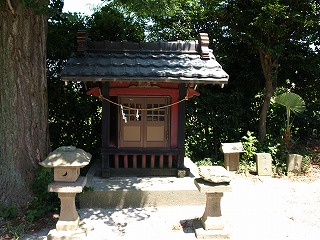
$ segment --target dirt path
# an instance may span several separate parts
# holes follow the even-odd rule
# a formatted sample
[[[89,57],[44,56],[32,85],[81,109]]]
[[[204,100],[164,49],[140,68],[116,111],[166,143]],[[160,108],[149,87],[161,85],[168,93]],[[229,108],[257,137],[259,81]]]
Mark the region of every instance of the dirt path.
[[[316,181],[296,181],[292,179],[251,176],[245,177],[237,174],[233,176],[232,185],[232,192],[225,194],[222,200],[222,213],[230,224],[231,240],[318,240],[320,235],[320,175]],[[88,239],[136,239],[181,240],[196,239],[192,226],[192,219],[201,217],[205,206],[179,206],[171,207],[121,209],[80,209],[79,213],[82,220],[87,226],[89,230]],[[44,239],[49,229],[22,238],[23,240]]]
[[[285,179],[257,177],[253,179],[243,178],[236,179],[234,183],[234,190],[226,203],[234,208],[227,213],[234,227],[233,239],[293,239],[307,239],[314,240],[319,239],[320,233],[320,179],[310,183],[302,182],[295,182]],[[248,181],[252,181],[251,185]]]

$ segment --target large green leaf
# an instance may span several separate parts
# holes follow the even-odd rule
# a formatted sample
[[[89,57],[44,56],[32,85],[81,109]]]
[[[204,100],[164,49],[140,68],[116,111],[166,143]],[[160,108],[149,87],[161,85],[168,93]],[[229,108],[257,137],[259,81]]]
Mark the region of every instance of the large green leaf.
[[[275,98],[275,102],[286,107],[288,109],[292,111],[292,112],[299,113],[303,112],[305,109],[305,103],[303,99],[298,95],[294,93],[288,92],[289,93],[284,93],[280,95],[279,95]]]

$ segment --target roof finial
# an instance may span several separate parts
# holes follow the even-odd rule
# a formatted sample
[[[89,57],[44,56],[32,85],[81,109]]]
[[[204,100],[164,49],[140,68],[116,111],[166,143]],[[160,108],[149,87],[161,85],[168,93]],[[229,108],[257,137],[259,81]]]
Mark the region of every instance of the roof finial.
[[[78,45],[77,50],[77,54],[81,55],[85,55],[84,54],[86,50],[86,31],[84,30],[78,30],[77,35],[77,41]]]
[[[209,52],[209,38],[207,33],[200,33],[198,39],[198,40],[200,47],[200,54],[202,59],[206,60],[210,59]]]

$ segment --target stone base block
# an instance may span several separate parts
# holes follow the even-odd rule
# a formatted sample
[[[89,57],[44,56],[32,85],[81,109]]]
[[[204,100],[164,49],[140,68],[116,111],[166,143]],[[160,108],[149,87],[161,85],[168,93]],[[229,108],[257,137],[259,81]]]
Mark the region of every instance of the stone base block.
[[[47,236],[47,240],[82,240],[86,239],[87,235],[87,231],[88,230],[79,228],[75,231],[57,231],[56,229],[50,230]]]
[[[230,226],[226,225],[225,225],[223,229],[219,230],[205,230],[202,225],[201,220],[193,220],[193,225],[196,236],[199,239],[229,239],[230,237]]]
[[[239,169],[239,165],[240,153],[225,153],[224,156],[224,166],[226,170],[231,171],[238,171]]]
[[[182,169],[178,169],[180,170],[177,170],[177,177],[179,178],[183,178],[187,176],[188,175],[186,170]]]
[[[73,231],[77,230],[77,229],[79,225],[79,216],[77,219],[72,221],[68,221],[58,220],[58,222],[56,224],[56,229],[59,231]]]
[[[204,216],[206,217],[202,217],[201,220],[202,225],[205,230],[223,230],[225,228],[226,224],[222,216],[220,217]]]

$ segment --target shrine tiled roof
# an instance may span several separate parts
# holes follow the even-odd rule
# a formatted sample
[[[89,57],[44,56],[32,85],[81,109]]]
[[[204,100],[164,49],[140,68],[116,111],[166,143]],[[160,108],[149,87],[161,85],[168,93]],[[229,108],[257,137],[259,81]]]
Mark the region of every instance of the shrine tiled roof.
[[[102,81],[140,81],[194,83],[227,84],[229,76],[222,68],[215,58],[211,49],[208,48],[209,40],[207,34],[201,34],[198,41],[192,41],[186,42],[182,41],[170,42],[142,43],[120,42],[112,42],[108,41],[98,42],[92,42],[85,38],[85,33],[81,32],[78,35],[78,51],[71,56],[61,73],[61,77],[63,81],[93,81],[97,82]]]

